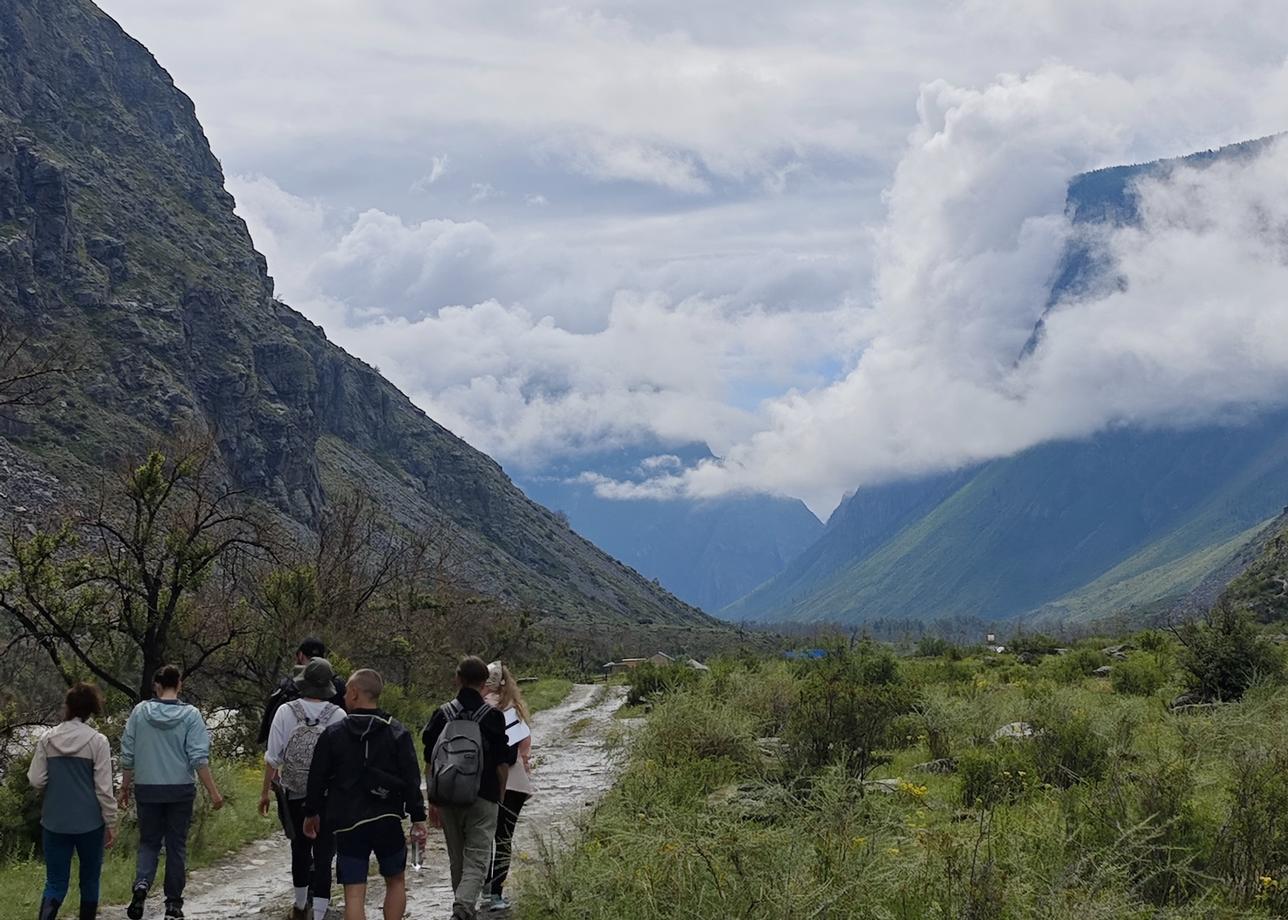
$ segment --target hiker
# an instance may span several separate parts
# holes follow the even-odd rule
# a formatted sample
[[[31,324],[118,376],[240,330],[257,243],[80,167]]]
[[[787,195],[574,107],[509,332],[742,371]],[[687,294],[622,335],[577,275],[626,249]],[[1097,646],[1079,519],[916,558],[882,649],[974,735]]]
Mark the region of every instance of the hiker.
[[[260,746],[266,745],[276,711],[281,705],[299,697],[299,692],[293,676],[286,676],[279,683],[266,702],[257,740]],[[323,642],[315,637],[307,637],[300,642],[295,654],[295,667],[299,668],[307,664],[313,658],[326,658],[327,650]],[[328,695],[327,700],[343,709],[346,690],[345,682],[336,675],[332,682],[334,686],[332,693]]]
[[[422,845],[427,838],[426,814],[413,738],[404,726],[377,707],[384,683],[380,673],[362,668],[349,677],[346,690],[347,718],[326,728],[316,743],[308,778],[302,829],[307,838],[319,839],[325,826],[334,836],[337,876],[345,891],[345,920],[364,920],[368,867],[373,852],[386,887],[383,909],[384,920],[402,920],[406,906],[405,876],[407,849],[402,820],[410,814],[412,839]]]
[[[532,734],[529,727],[530,713],[518,683],[509,669],[498,661],[490,664],[484,699],[488,704],[501,712],[505,722],[508,745],[517,756],[510,770],[498,813],[492,859],[486,883],[485,906],[492,911],[508,911],[512,905],[502,894],[511,863],[513,837],[519,814],[534,791],[531,781],[531,756]]]
[[[313,920],[324,920],[329,906],[332,879],[333,837],[325,826],[312,839],[303,832],[304,804],[310,769],[317,743],[325,729],[345,718],[345,710],[329,700],[334,690],[334,671],[327,659],[315,657],[302,666],[297,666],[293,680],[299,697],[277,708],[269,733],[259,810],[261,815],[268,816],[272,801],[271,794],[275,783],[283,791],[289,822],[285,831],[291,845],[294,900],[290,920],[309,920],[310,895]]]
[[[186,883],[187,838],[192,819],[196,794],[194,772],[206,790],[213,810],[219,810],[224,803],[209,767],[210,735],[198,709],[178,698],[183,686],[181,671],[174,665],[165,665],[154,672],[154,698],[137,704],[129,716],[121,741],[122,780],[119,799],[122,809],[129,806],[132,789],[135,797],[140,840],[135,881],[127,914],[130,920],[142,919],[146,897],[155,877],[163,844],[166,854],[164,889],[166,918],[183,918],[183,896]]]
[[[104,849],[113,845],[116,837],[116,809],[110,748],[106,737],[85,723],[103,713],[103,695],[96,686],[82,682],[74,684],[65,694],[64,721],[38,739],[28,773],[28,780],[33,789],[45,792],[41,816],[42,846],[46,867],[46,880],[38,920],[54,920],[69,889],[73,851],[79,859],[79,918],[93,920],[97,915]]]
[[[489,870],[499,808],[517,752],[507,744],[504,718],[501,712],[485,703],[482,692],[488,679],[488,665],[481,659],[472,655],[461,660],[456,672],[457,697],[436,711],[423,732],[431,823],[443,830],[448,851],[454,895],[453,920],[475,920],[476,906]]]

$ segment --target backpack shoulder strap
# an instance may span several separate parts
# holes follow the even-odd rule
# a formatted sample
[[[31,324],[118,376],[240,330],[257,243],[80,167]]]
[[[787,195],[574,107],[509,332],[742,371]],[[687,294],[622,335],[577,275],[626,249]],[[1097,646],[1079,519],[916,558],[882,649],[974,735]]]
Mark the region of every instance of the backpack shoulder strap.
[[[482,720],[488,716],[493,711],[493,707],[486,703],[484,703],[474,711],[471,716],[471,720],[481,724]]]
[[[440,706],[440,710],[448,721],[454,721],[460,717],[462,710],[461,704],[457,700],[453,700]]]
[[[308,717],[299,698],[286,703],[287,707],[295,717],[298,722],[304,723],[308,721]]]

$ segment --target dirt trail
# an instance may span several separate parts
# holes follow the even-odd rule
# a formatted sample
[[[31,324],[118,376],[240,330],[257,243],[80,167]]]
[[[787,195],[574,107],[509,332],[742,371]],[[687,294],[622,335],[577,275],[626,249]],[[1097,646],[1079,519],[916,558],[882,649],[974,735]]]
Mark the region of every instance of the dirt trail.
[[[593,803],[610,787],[616,770],[604,742],[624,697],[623,689],[577,684],[563,704],[534,716],[534,783],[537,793],[523,810],[516,835],[515,868],[521,873],[525,859],[537,856],[539,842],[567,830],[581,811]],[[189,880],[184,914],[191,920],[226,920],[268,914],[286,916],[290,905],[290,847],[283,837],[276,835],[251,845],[221,865],[193,873]],[[407,916],[416,920],[435,920],[451,916],[451,895],[446,852],[439,832],[432,832],[422,872],[408,871],[409,904]],[[368,917],[378,917],[384,887],[374,878],[368,892]],[[330,917],[337,917],[341,892],[337,885]]]

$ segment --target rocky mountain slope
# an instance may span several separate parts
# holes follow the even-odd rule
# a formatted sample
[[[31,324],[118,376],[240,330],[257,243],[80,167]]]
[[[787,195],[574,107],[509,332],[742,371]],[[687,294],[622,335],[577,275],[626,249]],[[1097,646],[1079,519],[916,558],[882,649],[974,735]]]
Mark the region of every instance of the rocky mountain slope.
[[[135,455],[183,426],[212,432],[229,477],[303,527],[312,526],[332,495],[354,486],[372,493],[388,511],[409,524],[439,527],[457,543],[464,576],[480,589],[525,603],[545,617],[568,621],[670,624],[710,628],[713,621],[573,533],[556,515],[527,499],[494,462],[437,425],[371,368],[328,342],[322,330],[275,298],[266,265],[238,217],[191,103],[149,53],[87,0],[0,0],[0,319],[10,329],[32,338],[35,351],[70,348],[78,370],[55,401],[4,429],[0,445],[0,503],[11,517],[87,492],[104,469]]]
[[[655,443],[581,457],[543,469],[539,474],[516,476],[516,480],[528,495],[549,508],[566,514],[574,530],[688,602],[712,612],[741,597],[778,571],[819,536],[824,526],[800,500],[760,496],[735,496],[711,500],[619,500],[600,497],[589,477],[599,476],[619,482],[642,480],[660,464],[689,467],[713,455],[704,444],[670,445]]]
[[[860,621],[874,617],[1009,616],[1036,613],[1047,618],[1081,620],[1128,612],[1143,614],[1168,610],[1184,599],[1213,599],[1241,567],[1241,552],[1288,503],[1288,412],[1182,431],[1114,429],[1083,440],[1044,444],[1013,457],[922,480],[859,490],[834,513],[823,536],[775,578],[722,612],[734,619]],[[1071,181],[1067,207],[1077,227],[1132,223],[1136,218],[1132,182],[1140,175],[1170,170],[1178,160],[1090,172]],[[1058,270],[1047,308],[1118,282],[1111,262],[1091,232],[1075,236]],[[1228,158],[1254,155],[1266,141],[1255,141],[1186,158],[1183,163],[1200,166]],[[1043,334],[1039,322],[1026,354]]]

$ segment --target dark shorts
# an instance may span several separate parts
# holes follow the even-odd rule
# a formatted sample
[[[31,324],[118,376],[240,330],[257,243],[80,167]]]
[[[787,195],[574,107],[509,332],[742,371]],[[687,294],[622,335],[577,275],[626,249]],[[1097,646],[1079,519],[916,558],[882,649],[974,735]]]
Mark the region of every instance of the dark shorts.
[[[399,876],[405,872],[407,857],[406,839],[401,819],[387,817],[359,825],[351,829],[338,832],[334,835],[336,856],[337,881],[342,885],[366,884],[370,859],[374,853],[382,877],[389,878]]]

